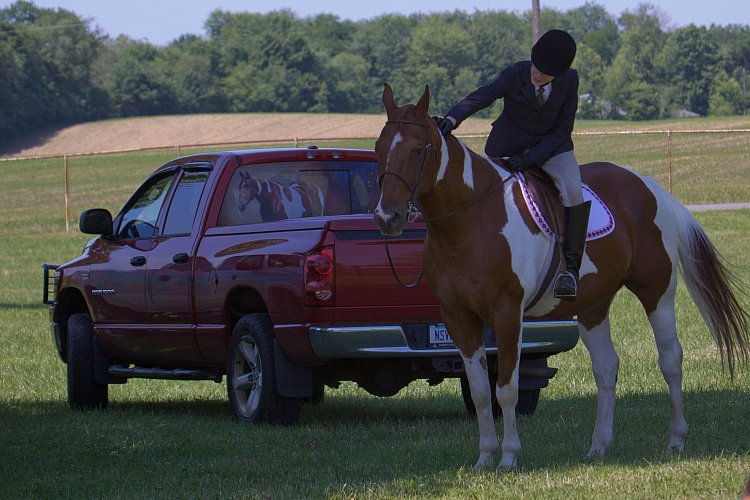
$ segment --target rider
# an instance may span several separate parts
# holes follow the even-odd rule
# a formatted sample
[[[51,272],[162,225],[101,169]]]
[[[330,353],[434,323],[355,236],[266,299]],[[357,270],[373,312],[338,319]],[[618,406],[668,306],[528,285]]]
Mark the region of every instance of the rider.
[[[570,67],[576,54],[576,42],[566,31],[554,29],[544,33],[533,46],[530,61],[517,62],[504,69],[495,81],[476,90],[450,109],[443,118],[438,119],[438,127],[445,137],[472,114],[492,104],[496,99],[504,99],[504,110],[494,123],[485,147],[486,154],[491,158],[506,157],[511,172],[521,172],[533,166],[539,166],[552,178],[561,195],[565,216],[565,230],[563,245],[567,271],[558,276],[555,285],[555,296],[567,300],[576,299],[580,267],[584,250],[590,207],[590,203],[583,200],[580,169],[574,154],[574,145],[571,137],[578,103],[578,72]]]

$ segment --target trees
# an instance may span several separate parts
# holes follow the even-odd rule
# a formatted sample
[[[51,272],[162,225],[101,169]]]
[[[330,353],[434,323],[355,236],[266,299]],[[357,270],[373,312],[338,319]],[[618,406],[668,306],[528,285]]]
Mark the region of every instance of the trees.
[[[690,26],[673,31],[666,40],[662,49],[656,59],[661,76],[660,80],[665,86],[673,88],[672,94],[678,98],[672,104],[703,115],[708,113],[710,92],[719,66],[719,47],[711,33],[704,27]]]
[[[104,114],[101,92],[90,83],[93,63],[102,47],[102,34],[88,28],[88,23],[72,12],[62,9],[41,9],[26,1],[19,1],[0,11],[0,98],[0,136],[8,139],[19,133],[60,122],[66,122],[100,116]]]
[[[117,40],[107,46],[108,54],[104,55],[97,66],[99,82],[109,97],[109,107],[111,115],[120,117],[174,113],[177,109],[174,93],[167,83],[167,77],[156,64],[158,49],[147,43],[130,39],[121,35]]]

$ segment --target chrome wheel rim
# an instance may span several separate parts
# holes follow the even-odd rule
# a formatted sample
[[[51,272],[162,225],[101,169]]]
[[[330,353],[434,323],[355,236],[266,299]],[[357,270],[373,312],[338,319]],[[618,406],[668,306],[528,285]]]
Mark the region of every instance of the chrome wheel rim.
[[[233,390],[238,410],[244,418],[249,418],[256,412],[260,403],[263,378],[260,353],[257,344],[250,338],[242,338],[235,352],[233,376]]]

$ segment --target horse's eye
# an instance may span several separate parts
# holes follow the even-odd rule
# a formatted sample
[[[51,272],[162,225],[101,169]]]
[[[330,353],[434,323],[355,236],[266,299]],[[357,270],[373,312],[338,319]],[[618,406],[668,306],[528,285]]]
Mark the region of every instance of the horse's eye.
[[[418,148],[414,150],[414,155],[417,156],[421,155],[423,151],[423,148]]]

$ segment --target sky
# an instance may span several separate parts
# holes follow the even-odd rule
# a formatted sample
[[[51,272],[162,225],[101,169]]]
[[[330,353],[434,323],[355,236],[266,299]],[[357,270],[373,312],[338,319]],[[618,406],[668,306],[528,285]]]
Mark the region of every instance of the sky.
[[[373,18],[386,13],[408,14],[452,11],[499,10],[520,13],[530,10],[532,0],[488,0],[484,1],[456,0],[281,0],[272,1],[262,0],[91,0],[30,0],[38,7],[67,9],[92,22],[113,38],[121,34],[156,45],[166,45],[183,34],[205,35],[203,26],[212,10],[219,9],[230,12],[251,12],[264,13],[285,8],[291,9],[299,17],[308,17],[323,13],[336,15],[341,19],[356,21]],[[732,24],[750,25],[750,0],[649,0],[667,16],[670,28],[689,25]],[[638,4],[639,0],[593,0],[615,17]],[[553,8],[564,11],[584,5],[586,0],[540,0],[542,8]],[[0,8],[15,4],[14,0],[0,0]]]

